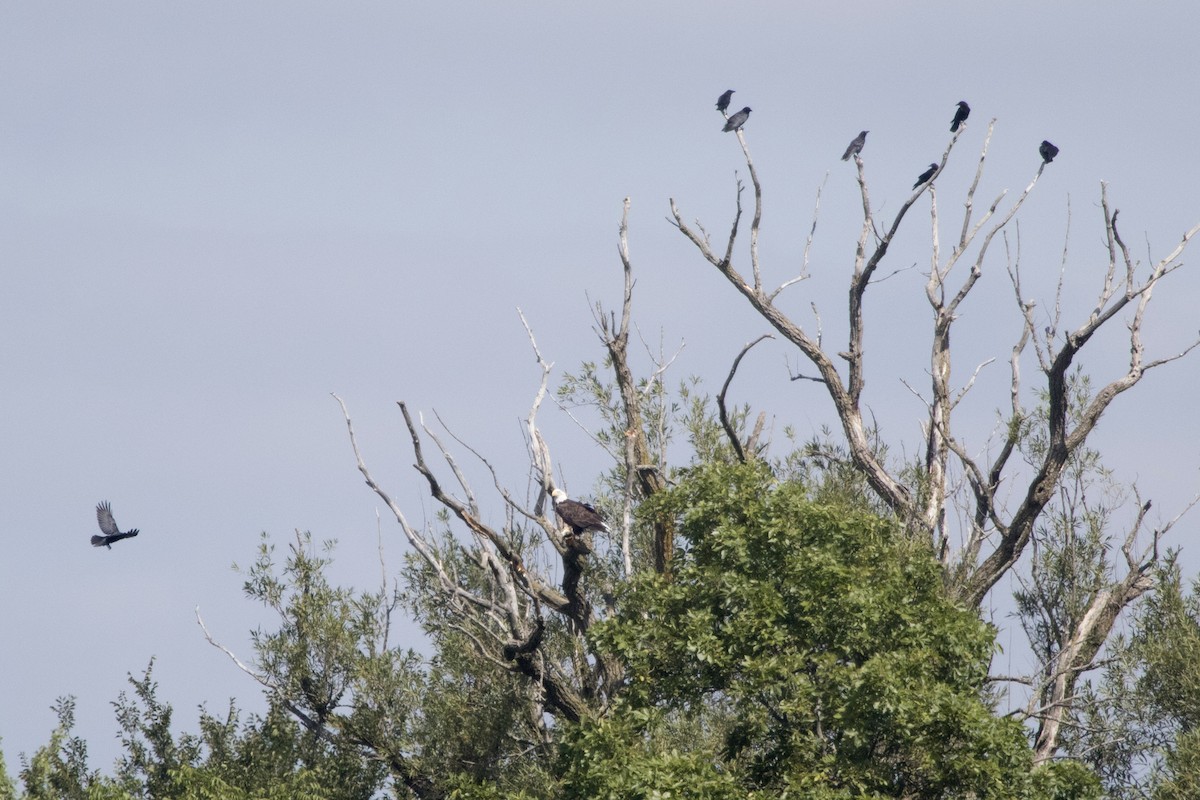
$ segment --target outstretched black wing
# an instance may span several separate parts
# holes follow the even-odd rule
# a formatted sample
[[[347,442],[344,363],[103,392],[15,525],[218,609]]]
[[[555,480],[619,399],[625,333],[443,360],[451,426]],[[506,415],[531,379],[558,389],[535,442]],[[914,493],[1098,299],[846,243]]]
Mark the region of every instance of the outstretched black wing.
[[[139,530],[135,529],[125,532],[119,530],[112,513],[110,504],[106,501],[102,501],[96,508],[98,524],[104,536],[95,535],[91,536],[91,544],[97,547],[102,546],[111,547],[111,543],[138,535]]]

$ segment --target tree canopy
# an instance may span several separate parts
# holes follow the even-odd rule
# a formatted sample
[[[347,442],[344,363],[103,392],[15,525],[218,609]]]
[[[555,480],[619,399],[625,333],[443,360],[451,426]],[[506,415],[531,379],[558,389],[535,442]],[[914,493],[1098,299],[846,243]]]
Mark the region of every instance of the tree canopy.
[[[1014,339],[988,345],[1008,353],[1008,379],[986,447],[968,446],[958,414],[976,379],[952,372],[951,329],[1050,160],[1042,159],[1022,193],[1003,210],[1004,191],[980,212],[975,203],[993,129],[987,128],[974,181],[964,191],[965,218],[949,253],[940,248],[937,195],[943,168],[970,126],[962,123],[929,173],[888,221],[871,202],[863,154],[853,153],[864,219],[849,256],[845,346],[829,347],[814,299],[815,324],[798,321],[780,296],[805,281],[808,261],[774,285],[758,251],[764,194],[743,127],[731,126],[744,157],[755,204],[747,233],[739,178],[729,236],[722,247],[672,199],[670,219],[690,248],[732,286],[807,370],[787,377],[813,383],[839,424],[808,439],[771,442],[763,412],[725,401],[741,361],[766,335],[742,347],[715,397],[696,379],[668,388],[669,357],[652,353],[644,370],[630,353],[634,284],[626,199],[617,245],[624,282],[618,313],[597,302],[593,319],[604,357],[559,378],[555,400],[573,414],[586,409],[591,440],[611,461],[590,488],[607,525],[562,525],[553,503],[566,495],[538,414],[551,393],[552,366],[522,314],[540,375],[523,429],[529,465],[525,487],[509,486],[482,452],[399,403],[417,476],[438,510],[419,524],[374,476],[359,447],[348,405],[338,397],[358,471],[392,515],[408,549],[403,568],[371,589],[333,585],[327,576],[333,547],[299,533],[283,555],[266,535],[246,575],[245,594],[273,614],[274,623],[253,632],[253,655],[233,653],[199,620],[204,635],[260,688],[270,709],[262,717],[201,712],[198,733],[177,734],[148,668],[114,704],[124,753],[111,777],[88,765],[86,742],[73,735],[73,701],[58,701],[59,724],[46,746],[22,761],[20,798],[454,798],[1003,798],[1190,797],[1200,783],[1199,612],[1164,542],[1184,511],[1156,524],[1137,486],[1123,486],[1089,442],[1105,411],[1152,370],[1186,356],[1195,342],[1167,355],[1148,355],[1141,335],[1154,290],[1181,266],[1179,258],[1200,225],[1148,266],[1134,261],[1101,188],[1106,264],[1091,312],[1069,321],[1059,282],[1050,325],[1040,325],[1023,287],[1019,254],[1004,266],[1013,294]],[[930,266],[922,290],[931,311],[920,447],[913,453],[875,424],[865,402],[867,303],[907,213],[928,195],[931,217]],[[995,623],[981,611],[1006,576],[1013,579],[1015,616],[1036,666],[1020,675],[998,673]],[[1098,332],[1123,325],[1128,366],[1094,387],[1082,366]],[[392,624],[403,614],[422,627],[426,648],[397,643]],[[460,453],[472,456],[494,493],[488,499],[475,489]],[[1113,633],[1123,613],[1133,624],[1128,637]],[[17,791],[0,764],[0,793]]]
[[[684,546],[671,579],[651,574],[634,584],[617,617],[600,625],[595,636],[622,656],[631,689],[621,699],[616,721],[604,720],[570,744],[569,796],[647,796],[670,788],[672,762],[703,765],[713,783],[728,788],[729,796],[898,797],[1022,797],[1028,789],[1033,757],[1019,722],[998,717],[985,699],[984,684],[994,646],[994,630],[945,594],[938,564],[929,547],[905,537],[896,524],[857,509],[812,502],[803,484],[777,480],[762,464],[700,466],[643,509],[677,519]],[[662,734],[685,720],[710,734],[708,741]],[[627,748],[607,763],[594,753],[607,734]],[[636,787],[631,774],[641,774],[645,783]],[[681,796],[706,796],[683,787]],[[641,773],[628,765],[646,760]]]

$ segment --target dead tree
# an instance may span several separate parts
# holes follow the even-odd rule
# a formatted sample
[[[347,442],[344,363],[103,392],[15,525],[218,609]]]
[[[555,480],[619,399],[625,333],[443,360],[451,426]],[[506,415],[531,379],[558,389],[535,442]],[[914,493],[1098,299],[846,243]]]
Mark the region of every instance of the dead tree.
[[[550,499],[557,481],[550,448],[538,426],[538,415],[549,388],[552,364],[545,359],[529,326],[521,314],[541,376],[524,426],[532,479],[532,502],[526,505],[503,486],[488,460],[464,442],[455,440],[481,462],[492,477],[493,489],[506,510],[505,526],[498,528],[485,522],[475,492],[448,444],[422,420],[415,420],[404,402],[399,404],[410,438],[415,465],[435,502],[449,513],[464,533],[461,548],[486,577],[484,589],[466,584],[445,561],[429,532],[414,526],[388,492],[375,481],[360,452],[346,404],[339,398],[359,470],[369,486],[389,508],[407,540],[433,577],[435,599],[451,612],[454,627],[467,636],[484,659],[527,679],[536,690],[540,705],[530,715],[541,722],[546,714],[575,722],[602,712],[624,675],[614,656],[595,650],[585,634],[598,617],[587,580],[595,562],[591,545],[571,535],[556,516]],[[610,530],[622,537],[624,558],[628,564],[632,506],[665,487],[661,453],[654,452],[646,432],[638,383],[627,356],[634,283],[627,239],[628,199],[620,226],[619,255],[626,275],[620,318],[596,305],[597,332],[608,355],[621,399],[624,449],[611,453],[627,478],[623,521],[610,523]],[[668,572],[675,531],[661,522],[654,536],[655,571]],[[552,645],[546,615],[557,615],[571,641]],[[432,443],[455,488],[448,488],[426,455],[426,442]],[[562,576],[557,583],[546,577],[555,570]]]
[[[1002,211],[1003,191],[976,216],[975,202],[995,121],[988,126],[975,175],[965,195],[965,215],[948,254],[941,247],[936,182],[966,126],[950,139],[931,179],[917,186],[889,223],[881,227],[871,202],[863,159],[855,158],[863,215],[849,283],[847,341],[837,353],[825,349],[819,327],[812,332],[778,306],[777,297],[805,276],[794,276],[769,289],[758,250],[763,191],[742,130],[737,131],[755,195],[745,259],[735,258],[735,247],[743,227],[742,182],[738,180],[733,221],[724,248],[715,249],[702,225],[689,226],[674,199],[670,201],[672,222],[712,267],[735,287],[757,313],[811,364],[838,417],[849,459],[881,501],[915,534],[926,538],[944,566],[948,590],[964,602],[979,607],[992,588],[1021,558],[1067,467],[1117,396],[1134,387],[1148,371],[1187,355],[1198,341],[1167,357],[1146,358],[1142,342],[1143,321],[1156,286],[1182,265],[1178,260],[1200,226],[1190,228],[1172,250],[1145,270],[1138,270],[1117,229],[1117,210],[1109,211],[1107,185],[1100,186],[1109,261],[1094,309],[1071,329],[1063,319],[1061,280],[1050,326],[1040,332],[1034,322],[1035,302],[1022,293],[1019,263],[1007,269],[1016,299],[1019,332],[1009,348],[1010,389],[1007,414],[997,426],[1003,433],[988,461],[970,452],[954,426],[954,412],[972,388],[981,365],[965,381],[952,373],[951,333],[963,303],[984,274],[990,248],[998,234],[1002,237],[1035,187],[1046,166],[1040,162],[1032,179],[1015,201]],[[903,479],[902,465],[884,463],[873,446],[863,407],[866,317],[863,300],[907,213],[925,195],[929,195],[932,235],[929,271],[923,292],[932,312],[924,445],[919,482]],[[1034,692],[1029,714],[1045,720],[1036,740],[1039,757],[1049,757],[1057,747],[1060,709],[1069,704],[1075,680],[1093,662],[1121,610],[1147,589],[1164,527],[1155,533],[1153,546],[1138,551],[1132,538],[1142,526],[1141,516],[1123,545],[1127,570],[1094,598],[1093,605],[1066,634],[1041,688]],[[1128,369],[1098,390],[1085,407],[1069,414],[1068,375],[1089,340],[1112,320],[1123,320],[1128,330]],[[1031,348],[1044,379],[1047,447],[1027,474],[1013,458],[1028,414],[1020,365]],[[1000,486],[1022,486],[1014,507],[1006,507],[999,497]],[[951,531],[946,508],[955,505],[964,510],[962,528]]]
[[[628,350],[634,279],[628,244],[628,215],[631,199],[625,198],[619,232],[619,253],[624,275],[624,290],[621,316],[618,322],[615,314],[606,314],[601,304],[597,302],[594,315],[600,339],[609,356],[625,416],[624,446],[625,498],[622,524],[627,542],[632,506],[667,487],[662,465],[652,451],[643,420],[642,401],[633,372],[630,367]],[[669,573],[674,550],[675,530],[671,522],[659,520],[654,523],[654,569],[661,574]],[[626,572],[632,571],[626,546]]]
[[[610,608],[615,586],[598,584],[615,576],[603,573],[590,533],[578,537],[556,517],[552,500],[557,478],[550,447],[539,426],[538,415],[547,396],[553,365],[545,358],[523,314],[519,314],[541,374],[523,427],[531,478],[521,497],[503,485],[488,459],[441,424],[441,433],[399,401],[415,469],[449,525],[415,525],[388,489],[377,482],[363,456],[347,404],[337,395],[357,467],[366,483],[390,511],[420,564],[422,604],[435,610],[436,623],[462,639],[484,666],[514,675],[527,688],[525,718],[534,734],[518,737],[534,748],[551,743],[554,718],[574,723],[603,714],[624,680],[623,667],[613,654],[596,649],[586,632]],[[620,315],[595,305],[596,332],[607,354],[619,400],[607,409],[619,446],[607,448],[625,484],[617,499],[623,518],[607,522],[625,569],[618,578],[629,578],[637,570],[669,574],[676,536],[671,521],[652,522],[649,565],[632,563],[633,511],[640,502],[666,488],[663,434],[647,430],[664,413],[646,410],[670,362],[658,363],[651,377],[640,380],[630,364],[629,348],[634,282],[627,235],[629,203],[626,199],[619,232],[619,255],[625,277]],[[356,745],[387,765],[395,779],[417,797],[434,799],[445,795],[432,777],[421,773],[418,760],[384,736],[356,730],[350,706],[357,704],[362,685],[323,685],[321,671],[270,664],[246,664],[204,630],[206,638],[271,693],[300,724],[324,740]],[[504,510],[502,525],[490,524],[455,450],[467,451],[490,475],[494,497]],[[385,639],[364,645],[373,652],[389,649]],[[307,648],[299,625],[292,650]],[[290,610],[277,601],[272,607],[286,619]]]

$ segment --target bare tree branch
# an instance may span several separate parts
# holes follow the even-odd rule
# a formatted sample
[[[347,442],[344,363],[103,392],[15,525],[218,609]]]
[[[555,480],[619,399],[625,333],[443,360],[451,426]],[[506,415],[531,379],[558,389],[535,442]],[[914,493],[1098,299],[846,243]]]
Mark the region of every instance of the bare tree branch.
[[[1149,276],[1142,284],[1137,282],[1133,263],[1116,230],[1117,210],[1109,215],[1106,186],[1102,184],[1102,203],[1109,243],[1110,260],[1100,301],[1086,322],[1068,335],[1046,369],[1049,399],[1048,448],[1024,497],[1008,525],[1003,529],[997,546],[979,565],[963,586],[962,599],[977,605],[997,581],[1016,563],[1029,539],[1037,519],[1049,501],[1068,460],[1094,430],[1101,416],[1117,396],[1136,385],[1145,373],[1141,329],[1145,312],[1157,283],[1180,266],[1177,260],[1189,242],[1200,230],[1200,224],[1189,229],[1175,248],[1152,268]],[[1130,361],[1127,372],[1101,388],[1081,412],[1073,429],[1068,424],[1067,374],[1076,356],[1098,330],[1136,298],[1137,304],[1129,328]],[[1121,253],[1124,277],[1120,284],[1116,284],[1118,248]],[[1149,363],[1158,365],[1174,358]]]
[[[747,459],[746,452],[735,429],[730,420],[725,402],[727,392],[742,359],[750,349],[765,339],[774,337],[769,334],[764,334],[745,345],[734,360],[729,373],[716,399],[720,421],[740,461],[744,463]]]
[[[619,324],[597,304],[595,315],[600,338],[608,353],[622,400],[625,416],[625,462],[626,488],[623,513],[624,540],[632,524],[632,504],[663,490],[666,486],[665,477],[654,458],[646,434],[641,401],[628,357],[628,345],[634,283],[633,270],[628,244],[628,214],[631,200],[625,198],[619,233],[619,253],[625,277],[621,317]],[[669,573],[674,551],[674,526],[667,521],[657,520],[655,524],[655,569],[660,573]],[[626,558],[626,572],[632,572],[632,563]],[[738,130],[737,135],[743,142],[742,133]]]

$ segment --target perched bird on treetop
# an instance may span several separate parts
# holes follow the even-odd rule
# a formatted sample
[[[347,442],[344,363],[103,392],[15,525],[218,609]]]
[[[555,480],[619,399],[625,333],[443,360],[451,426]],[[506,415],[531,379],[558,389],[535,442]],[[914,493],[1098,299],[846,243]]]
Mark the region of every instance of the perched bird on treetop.
[[[742,110],[731,115],[728,119],[722,130],[726,132],[738,130],[745,124],[751,111],[751,107],[744,107]]]
[[[571,529],[572,533],[578,536],[589,530],[608,531],[607,526],[602,516],[589,504],[568,499],[566,493],[561,489],[555,488],[552,494],[556,513]]]
[[[846,161],[853,155],[860,154],[865,143],[866,137],[869,132],[864,130],[849,144],[841,160]]]
[[[103,546],[111,548],[111,543],[123,539],[138,536],[139,530],[135,529],[125,532],[120,532],[112,514],[110,505],[106,500],[97,505],[97,517],[99,526],[104,536],[95,535],[91,536],[91,544],[96,547]]]
[[[957,105],[958,107],[954,117],[950,128],[951,132],[958,132],[960,124],[966,121],[970,113],[970,108],[966,101],[959,101]]]
[[[915,189],[919,186],[929,181],[937,170],[939,166],[935,163],[931,163],[928,169],[921,174],[912,188]]]
[[[1045,164],[1052,162],[1059,152],[1059,148],[1048,141],[1044,140],[1039,147],[1039,152]]]
[[[716,105],[717,110],[723,113],[727,110],[731,101],[731,97],[735,90],[730,89],[721,94],[718,99]]]

